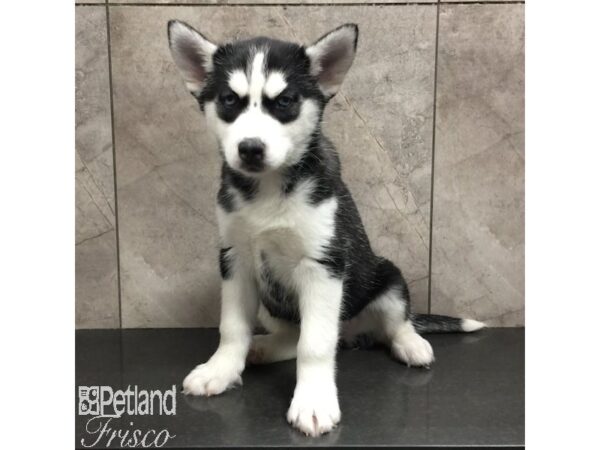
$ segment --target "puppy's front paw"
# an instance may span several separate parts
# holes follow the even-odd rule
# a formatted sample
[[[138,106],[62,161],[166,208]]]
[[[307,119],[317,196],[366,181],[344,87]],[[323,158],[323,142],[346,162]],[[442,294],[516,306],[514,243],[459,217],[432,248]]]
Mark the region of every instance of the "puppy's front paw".
[[[217,395],[223,392],[231,386],[242,384],[240,373],[225,365],[216,363],[210,361],[206,363],[196,366],[186,377],[183,382],[183,393],[187,394],[208,396]]]
[[[287,419],[289,423],[302,432],[307,435],[315,437],[331,431],[339,422],[341,418],[341,414],[337,397],[337,391],[334,383],[321,385],[310,383],[297,386],[289,409],[287,415]]]

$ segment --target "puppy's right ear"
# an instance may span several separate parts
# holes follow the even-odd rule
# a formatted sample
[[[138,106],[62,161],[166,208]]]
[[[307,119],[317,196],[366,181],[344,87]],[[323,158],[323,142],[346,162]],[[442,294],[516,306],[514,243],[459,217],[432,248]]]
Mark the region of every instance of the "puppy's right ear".
[[[212,57],[218,47],[193,28],[185,23],[177,20],[172,20],[168,22],[168,36],[170,49],[173,59],[182,75],[187,87],[191,92],[196,94],[200,92],[205,85],[207,76],[212,69]]]

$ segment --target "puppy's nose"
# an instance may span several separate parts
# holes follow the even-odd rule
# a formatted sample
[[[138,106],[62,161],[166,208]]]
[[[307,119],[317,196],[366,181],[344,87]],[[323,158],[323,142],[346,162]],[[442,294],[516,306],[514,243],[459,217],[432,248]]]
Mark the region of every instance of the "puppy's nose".
[[[249,166],[257,168],[261,166],[263,162],[264,158],[265,150],[265,146],[263,142],[259,139],[255,138],[248,138],[241,141],[238,146],[239,155],[242,162]]]

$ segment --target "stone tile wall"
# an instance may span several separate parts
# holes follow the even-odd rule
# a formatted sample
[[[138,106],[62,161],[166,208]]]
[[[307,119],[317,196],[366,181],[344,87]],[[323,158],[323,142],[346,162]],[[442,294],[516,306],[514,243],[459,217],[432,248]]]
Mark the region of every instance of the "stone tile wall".
[[[470,316],[500,326],[523,326],[524,290],[524,120],[523,3],[418,2],[300,1],[111,1],[105,5],[87,1],[77,5],[77,275],[77,328],[217,326],[219,311],[219,284],[214,203],[220,164],[215,142],[207,133],[196,104],[187,93],[168,53],[165,22],[173,18],[187,21],[217,41],[261,34],[308,43],[333,27],[348,21],[360,24],[359,54],[341,90],[327,108],[324,129],[340,151],[344,176],[354,196],[375,250],[400,265],[411,287],[414,311]]]

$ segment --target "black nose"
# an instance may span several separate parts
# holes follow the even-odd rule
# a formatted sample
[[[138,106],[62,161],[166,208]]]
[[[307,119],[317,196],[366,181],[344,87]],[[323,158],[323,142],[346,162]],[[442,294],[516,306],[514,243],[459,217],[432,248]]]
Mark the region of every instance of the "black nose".
[[[248,138],[241,141],[238,146],[238,150],[240,158],[244,164],[246,166],[251,169],[260,169],[263,163],[265,150],[265,145],[260,139],[254,138]]]

